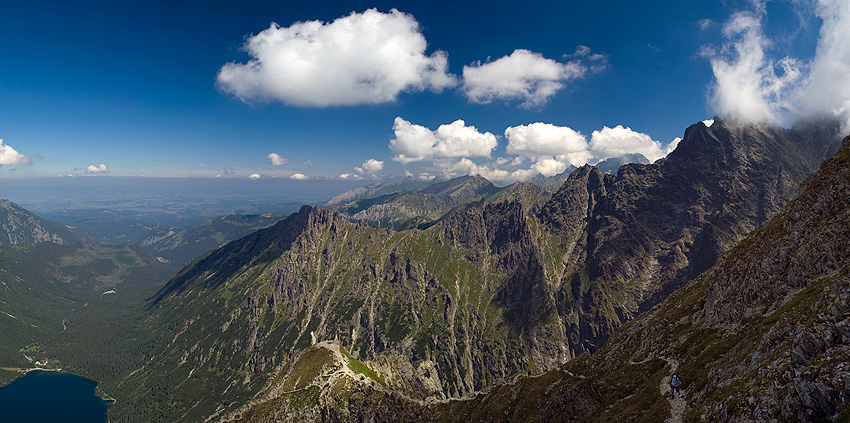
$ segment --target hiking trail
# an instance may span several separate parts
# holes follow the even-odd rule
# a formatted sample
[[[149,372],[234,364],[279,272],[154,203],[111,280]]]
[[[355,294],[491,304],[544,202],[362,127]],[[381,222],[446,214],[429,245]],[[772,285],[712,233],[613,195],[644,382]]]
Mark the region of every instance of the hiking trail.
[[[678,360],[664,357],[659,357],[667,362],[670,368],[670,375],[663,377],[659,386],[661,393],[670,404],[671,416],[664,421],[666,423],[683,423],[683,419],[687,408],[687,403],[682,389],[680,389],[680,394],[675,398],[671,399],[670,376],[678,370],[679,364]]]

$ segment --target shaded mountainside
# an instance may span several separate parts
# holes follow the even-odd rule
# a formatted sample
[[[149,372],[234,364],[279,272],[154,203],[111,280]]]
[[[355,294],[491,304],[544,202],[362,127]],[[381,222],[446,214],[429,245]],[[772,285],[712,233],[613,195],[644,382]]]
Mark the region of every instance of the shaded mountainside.
[[[144,301],[161,288],[177,269],[161,263],[138,246],[109,246],[77,244],[61,245],[49,242],[0,247],[0,369],[0,381],[5,382],[20,375],[19,369],[34,368],[34,361],[48,359],[48,368],[62,367],[101,381],[110,375],[132,371],[131,363],[139,361],[124,340],[127,328],[132,327],[130,314],[144,312]]]
[[[481,176],[464,176],[443,182],[433,183],[417,191],[398,192],[348,203],[335,205],[332,210],[348,215],[352,220],[359,221],[375,226],[390,227],[399,230],[414,228],[420,225],[435,221],[452,208],[477,201],[497,192],[498,188]]]
[[[0,246],[7,245],[12,245],[30,242],[50,241],[59,244],[79,243],[81,239],[62,224],[44,219],[7,200],[0,200]]]
[[[502,202],[473,204],[457,209],[425,229],[399,232],[352,222],[345,215],[308,207],[273,226],[230,243],[188,266],[156,296],[149,336],[160,343],[160,359],[147,364],[116,387],[119,401],[110,412],[112,421],[197,421],[213,415],[224,416],[265,392],[270,382],[299,352],[318,341],[333,340],[370,367],[390,390],[420,401],[465,396],[522,374],[536,374],[555,368],[574,357],[601,347],[614,330],[714,264],[718,256],[774,214],[798,192],[798,185],[837,144],[834,125],[799,126],[791,129],[736,125],[717,119],[710,129],[700,122],[689,128],[675,153],[651,165],[625,165],[615,177],[588,166],[573,172],[560,190],[537,211],[509,197]],[[462,186],[431,185],[427,195],[480,192],[467,183]]]
[[[624,165],[616,176],[604,174],[588,165],[572,173],[566,183],[541,210],[538,218],[548,229],[545,244],[559,246],[550,268],[552,294],[562,316],[570,316],[567,332],[572,334],[570,348],[574,352],[594,351],[602,345],[615,328],[656,304],[670,293],[714,264],[717,257],[773,215],[799,192],[799,183],[816,170],[821,161],[838,148],[837,124],[800,124],[788,130],[775,127],[729,123],[718,118],[710,128],[700,122],[688,128],[678,148],[667,157],[649,165]]]
[[[160,224],[150,232],[141,240],[140,245],[150,252],[166,259],[171,262],[181,266],[205,252],[218,247],[229,241],[240,238],[257,230],[268,227],[285,217],[277,212],[258,215],[230,214],[214,217],[191,225],[175,228]]]
[[[623,326],[600,351],[571,360],[559,369],[530,377],[522,376],[468,399],[423,403],[386,387],[373,375],[354,376],[334,384],[327,384],[339,363],[320,365],[312,381],[299,380],[302,389],[291,384],[293,372],[284,372],[258,398],[228,417],[240,421],[297,421],[300,416],[310,416],[313,421],[440,422],[471,421],[494,422],[602,422],[617,421],[660,422],[672,415],[680,421],[736,422],[741,421],[848,421],[850,413],[850,222],[850,136],[844,147],[804,184],[802,193],[780,213],[721,257],[715,266],[644,314]],[[677,372],[683,382],[684,399],[669,400],[662,394],[670,374]],[[302,355],[289,368],[300,369],[316,362]]]
[[[567,363],[564,369],[499,387],[474,399],[431,407],[434,420],[456,421],[465,419],[524,421],[660,421],[670,412],[657,387],[675,370],[681,377],[687,404],[684,417],[688,421],[847,421],[850,414],[850,222],[850,136],[842,149],[805,183],[801,195],[765,225],[724,255],[717,265],[641,317],[624,326],[600,352]],[[414,405],[409,411],[422,412],[422,408]],[[522,398],[511,402],[505,398]]]

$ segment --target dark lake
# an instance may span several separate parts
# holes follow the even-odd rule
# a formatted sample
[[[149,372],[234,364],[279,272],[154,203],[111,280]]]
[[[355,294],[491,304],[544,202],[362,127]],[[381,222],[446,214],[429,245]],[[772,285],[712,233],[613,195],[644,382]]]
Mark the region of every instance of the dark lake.
[[[111,403],[97,396],[95,390],[97,382],[67,373],[44,371],[32,371],[0,389],[0,422],[11,423],[63,422],[70,423],[102,423],[107,421],[106,412]]]

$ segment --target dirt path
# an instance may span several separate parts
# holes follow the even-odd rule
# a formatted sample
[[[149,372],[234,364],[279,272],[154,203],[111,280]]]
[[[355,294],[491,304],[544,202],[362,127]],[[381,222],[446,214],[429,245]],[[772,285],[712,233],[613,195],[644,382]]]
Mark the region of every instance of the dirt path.
[[[670,404],[671,416],[665,420],[665,423],[682,423],[687,407],[687,403],[684,397],[684,392],[682,392],[675,398],[671,398],[670,394],[671,392],[669,375],[668,377],[662,378],[659,388],[661,393]],[[679,364],[678,360],[673,359],[669,359],[665,357],[660,357],[667,362],[671,370],[671,374],[676,371],[677,371]]]

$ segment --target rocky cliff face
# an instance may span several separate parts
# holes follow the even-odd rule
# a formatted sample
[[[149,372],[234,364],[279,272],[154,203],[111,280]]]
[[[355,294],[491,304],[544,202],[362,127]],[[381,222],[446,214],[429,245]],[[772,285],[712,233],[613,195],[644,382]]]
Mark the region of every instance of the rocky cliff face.
[[[803,185],[802,194],[775,217],[724,255],[715,266],[658,305],[620,329],[598,353],[571,361],[560,370],[502,385],[472,399],[441,404],[423,405],[377,393],[378,405],[372,404],[372,415],[388,416],[388,412],[403,417],[394,421],[460,421],[468,419],[484,421],[659,421],[671,415],[680,421],[846,421],[850,416],[850,247],[850,141],[847,137],[843,148]],[[684,400],[667,401],[661,394],[669,376],[676,371],[683,382]]]
[[[389,398],[438,399],[468,395],[522,374],[538,374],[602,346],[614,330],[713,264],[719,255],[768,218],[797,193],[797,186],[835,143],[831,129],[818,126],[784,129],[730,124],[718,119],[710,129],[699,123],[689,128],[677,151],[653,165],[626,165],[615,178],[588,166],[575,171],[552,198],[537,209],[505,197],[505,202],[467,205],[448,214],[427,229],[398,232],[351,222],[339,213],[308,207],[272,227],[227,244],[186,269],[156,296],[151,336],[161,344],[161,358],[129,377],[123,386],[134,387],[113,411],[114,421],[121,421],[121,406],[131,407],[154,396],[167,405],[163,419],[191,421],[232,412],[247,399],[261,395],[288,360],[316,341],[334,340],[384,379]],[[431,185],[429,195],[478,192],[474,189],[440,190]],[[659,379],[665,363],[658,358],[651,363]],[[190,393],[203,389],[202,399]]]
[[[319,403],[299,407],[316,413],[317,421],[436,422],[471,421],[551,422],[556,421],[718,421],[846,421],[850,414],[850,236],[850,136],[841,150],[804,184],[801,195],[767,223],[722,256],[716,265],[643,315],[623,326],[600,351],[571,360],[559,369],[531,377],[521,377],[468,399],[424,403],[362,379],[333,396],[332,406]],[[243,408],[245,413],[258,412],[260,416],[276,416],[281,421],[294,421],[274,408],[261,408],[282,401],[290,403],[300,394],[292,390],[271,395]],[[669,398],[668,377],[676,372],[682,380],[683,398]]]
[[[0,245],[12,245],[30,242],[41,242],[48,241],[60,244],[65,244],[79,242],[80,238],[74,234],[67,228],[61,224],[43,219],[13,203],[7,200],[0,200]]]
[[[717,119],[710,128],[700,122],[688,128],[678,148],[666,158],[649,165],[630,164],[622,167],[615,178],[587,165],[574,173],[537,215],[550,234],[548,244],[560,244],[564,253],[551,259],[552,288],[560,306],[559,314],[571,323],[568,333],[575,334],[569,346],[574,353],[597,350],[616,327],[656,304],[676,289],[714,264],[717,257],[773,215],[798,193],[799,183],[818,168],[825,152],[837,148],[836,126],[801,124],[789,130],[755,125],[742,125]]]

